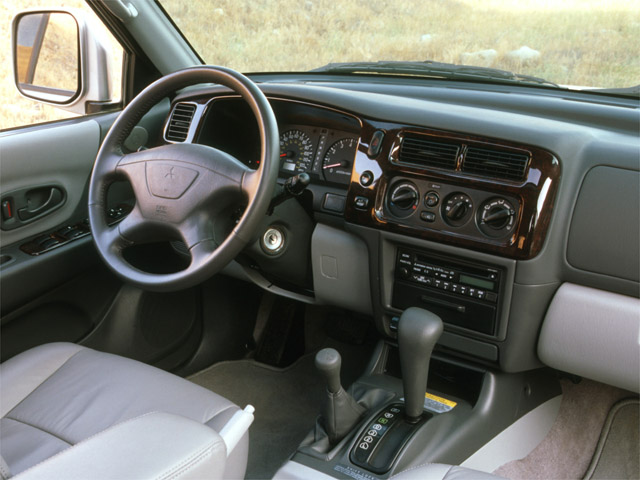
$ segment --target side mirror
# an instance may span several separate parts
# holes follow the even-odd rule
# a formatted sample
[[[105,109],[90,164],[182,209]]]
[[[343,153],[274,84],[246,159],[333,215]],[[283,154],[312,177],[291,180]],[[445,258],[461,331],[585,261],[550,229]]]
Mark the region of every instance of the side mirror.
[[[13,19],[13,52],[14,78],[17,89],[23,96],[70,111],[81,114],[87,113],[92,103],[109,103],[112,99],[109,66],[107,51],[101,39],[92,34],[81,12],[73,12],[66,10],[40,10],[20,13]]]

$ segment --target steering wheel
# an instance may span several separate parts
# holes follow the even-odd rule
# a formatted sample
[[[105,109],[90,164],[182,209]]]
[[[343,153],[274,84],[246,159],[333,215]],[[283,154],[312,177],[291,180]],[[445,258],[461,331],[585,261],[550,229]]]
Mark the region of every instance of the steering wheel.
[[[270,203],[277,178],[279,162],[279,139],[276,119],[268,101],[259,88],[245,76],[228,68],[203,66],[190,68],[167,75],[147,87],[123,110],[109,131],[97,155],[89,185],[89,221],[95,244],[102,258],[113,271],[124,280],[148,290],[167,291],[182,289],[200,283],[222,269],[251,241]],[[139,120],[161,99],[182,88],[201,83],[217,83],[232,89],[248,103],[258,123],[261,147],[259,168],[254,171],[229,154],[208,146],[193,144],[171,144],[131,153],[124,153],[123,144]],[[192,260],[186,269],[174,273],[156,274],[143,271],[130,264],[123,256],[124,249],[136,244],[148,243],[160,239],[182,239],[189,251]],[[108,226],[105,210],[107,190],[110,184],[124,178],[130,182],[136,198],[134,209],[120,223]],[[248,206],[227,237],[218,224],[223,213],[241,202]]]

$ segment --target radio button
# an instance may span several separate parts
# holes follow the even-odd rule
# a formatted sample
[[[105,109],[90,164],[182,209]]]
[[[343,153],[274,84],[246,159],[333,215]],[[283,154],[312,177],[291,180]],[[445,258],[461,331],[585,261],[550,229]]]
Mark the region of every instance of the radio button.
[[[496,302],[498,297],[496,293],[490,292],[489,291],[486,295],[486,299],[491,302]]]
[[[460,288],[460,285],[455,283],[451,285],[451,291],[455,293],[458,293]]]
[[[460,293],[464,295],[467,295],[468,289],[469,288],[461,284],[460,289]]]
[[[448,282],[444,282],[443,284],[443,288],[446,292],[447,291],[451,290],[451,284]]]
[[[427,282],[427,278],[425,276],[421,275],[414,275],[414,279],[418,282],[424,284],[428,283]]]
[[[482,290],[478,290],[476,293],[476,298],[480,299],[484,299],[485,297],[486,292]]]

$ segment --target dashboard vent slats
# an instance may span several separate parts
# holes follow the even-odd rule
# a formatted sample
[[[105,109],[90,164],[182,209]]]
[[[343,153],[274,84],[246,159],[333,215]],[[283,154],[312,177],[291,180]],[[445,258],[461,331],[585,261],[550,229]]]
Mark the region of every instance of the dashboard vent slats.
[[[523,180],[529,161],[529,156],[525,154],[473,147],[468,147],[462,167],[462,171],[468,173],[477,175],[510,180]]]
[[[403,140],[398,157],[399,162],[407,163],[422,166],[426,166],[452,170],[456,169],[457,158],[460,150],[460,145],[448,143],[431,141],[430,139],[417,135],[406,135]]]
[[[187,139],[191,122],[196,110],[196,105],[189,103],[178,103],[174,108],[170,118],[165,136],[166,140],[173,142],[183,142]]]

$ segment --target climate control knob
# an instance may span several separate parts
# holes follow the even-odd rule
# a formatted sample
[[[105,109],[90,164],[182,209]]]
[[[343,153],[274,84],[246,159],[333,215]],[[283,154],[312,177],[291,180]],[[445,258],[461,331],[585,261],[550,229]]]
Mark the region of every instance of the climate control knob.
[[[455,193],[447,197],[442,207],[442,214],[445,222],[451,226],[459,227],[467,223],[468,220],[472,217],[473,209],[473,203],[470,197],[463,193]]]
[[[496,238],[505,236],[511,232],[515,226],[516,218],[516,209],[511,202],[503,198],[494,198],[484,204],[480,210],[478,220],[478,226],[483,233],[490,237]]]
[[[413,183],[406,181],[402,181],[392,186],[387,196],[387,206],[392,215],[401,218],[407,217],[415,211],[419,202],[420,194],[417,188]]]

